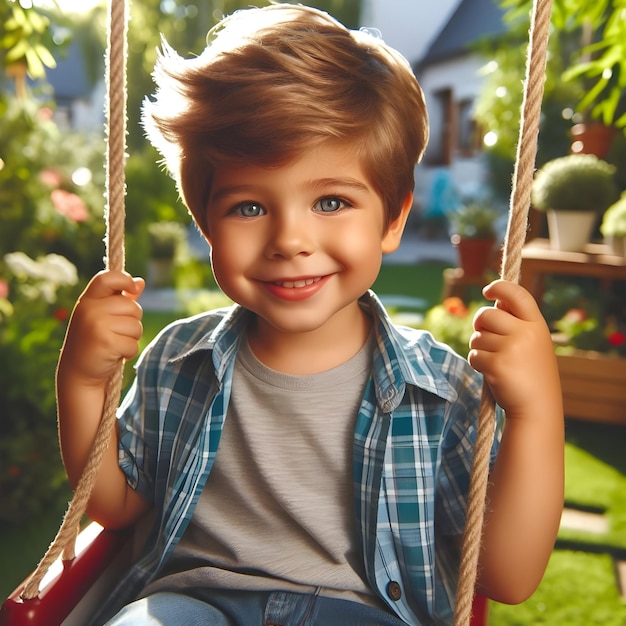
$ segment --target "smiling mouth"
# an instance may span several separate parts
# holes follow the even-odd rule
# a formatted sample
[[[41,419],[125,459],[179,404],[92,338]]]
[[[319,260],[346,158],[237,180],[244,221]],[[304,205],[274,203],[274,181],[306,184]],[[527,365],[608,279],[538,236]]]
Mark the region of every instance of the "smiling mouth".
[[[322,277],[317,276],[319,277],[303,279],[291,281],[274,281],[273,285],[274,284],[283,288],[296,289],[306,287],[311,285],[320,281]]]

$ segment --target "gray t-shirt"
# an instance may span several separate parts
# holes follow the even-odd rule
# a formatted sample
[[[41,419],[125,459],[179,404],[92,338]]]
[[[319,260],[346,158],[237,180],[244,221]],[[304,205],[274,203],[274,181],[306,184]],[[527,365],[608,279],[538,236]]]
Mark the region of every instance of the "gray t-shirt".
[[[358,545],[354,512],[353,455],[354,423],[371,368],[373,343],[371,339],[354,357],[340,366],[318,374],[297,376],[280,373],[263,365],[243,341],[235,366],[232,397],[214,466],[185,535],[175,549],[160,578],[145,589],[146,595],[157,591],[208,588],[312,592],[379,605],[366,580],[361,549]]]

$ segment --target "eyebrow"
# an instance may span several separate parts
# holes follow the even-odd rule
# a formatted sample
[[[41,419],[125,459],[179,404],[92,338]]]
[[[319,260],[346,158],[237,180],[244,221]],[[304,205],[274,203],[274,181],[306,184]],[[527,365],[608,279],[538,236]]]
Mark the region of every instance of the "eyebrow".
[[[250,192],[252,193],[256,188],[256,186],[243,184],[234,185],[228,186],[221,188],[214,192],[212,191],[209,196],[209,200],[212,201],[219,200],[225,197],[236,194]]]
[[[360,180],[348,177],[349,178],[326,178],[314,180],[310,182],[310,187],[314,189],[317,188],[322,188],[338,186],[351,188],[357,191],[370,191],[370,187],[361,181]]]
[[[368,192],[372,190],[368,185],[357,179],[349,177],[345,178],[339,178],[329,177],[317,179],[306,182],[306,186],[312,189],[323,189],[331,187],[340,187],[349,188],[357,192]],[[231,195],[245,193],[249,192],[254,193],[258,189],[256,185],[248,185],[243,183],[219,188],[210,196],[211,200],[215,201]]]

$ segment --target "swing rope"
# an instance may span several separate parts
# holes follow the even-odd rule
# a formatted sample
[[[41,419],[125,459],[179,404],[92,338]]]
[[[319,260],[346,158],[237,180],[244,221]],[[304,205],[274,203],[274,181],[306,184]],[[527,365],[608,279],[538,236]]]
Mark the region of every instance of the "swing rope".
[[[507,230],[504,245],[501,275],[506,280],[518,282],[521,268],[521,250],[525,239],[542,99],[552,0],[534,0],[532,13],[521,119]],[[106,263],[107,269],[124,270],[125,178],[124,174],[126,138],[126,69],[128,12],[126,0],[110,0],[109,7],[107,54],[107,158]],[[466,626],[470,621],[480,546],[488,477],[489,459],[495,424],[495,405],[488,388],[483,386],[477,436],[468,499],[468,507],[456,601],[454,626]],[[50,566],[61,554],[64,560],[73,560],[75,541],[100,465],[114,426],[122,387],[123,367],[121,362],[119,371],[109,382],[102,418],[89,459],[57,535],[26,584],[20,598],[25,600],[37,597],[40,584]]]
[[[518,284],[521,272],[522,250],[526,236],[532,184],[535,163],[544,85],[552,0],[534,0],[531,16],[525,78],[515,165],[510,199],[508,224],[503,246],[501,278]],[[490,451],[495,428],[495,402],[486,384],[484,384],[478,421],[478,431],[468,497],[468,505],[455,607],[454,626],[464,626],[470,622],[481,543],[489,469]]]
[[[119,271],[124,269],[125,257],[124,234],[125,209],[126,107],[126,74],[128,13],[126,0],[111,0],[109,4],[107,38],[106,74],[107,94],[106,110],[107,116],[106,193],[107,204],[105,212],[106,226],[105,246],[106,250],[105,264],[108,269]],[[21,598],[25,600],[37,597],[41,581],[52,564],[61,555],[67,562],[75,557],[74,548],[81,521],[84,514],[106,449],[115,425],[116,411],[121,394],[123,375],[123,361],[108,384],[103,414],[86,467],[76,488],[71,502],[55,538],[24,587]]]

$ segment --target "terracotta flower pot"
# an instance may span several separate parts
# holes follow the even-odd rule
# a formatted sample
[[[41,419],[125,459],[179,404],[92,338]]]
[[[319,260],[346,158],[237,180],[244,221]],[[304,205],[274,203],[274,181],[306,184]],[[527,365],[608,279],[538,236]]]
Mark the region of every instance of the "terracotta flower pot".
[[[572,138],[571,152],[578,154],[592,154],[600,158],[604,158],[608,153],[612,143],[615,133],[615,128],[598,123],[585,124],[581,123],[573,126],[571,130]]]
[[[494,255],[495,242],[495,238],[490,238],[486,239],[461,237],[457,235],[453,235],[451,240],[458,252],[460,266],[463,271],[465,276],[482,276],[492,263]]]

